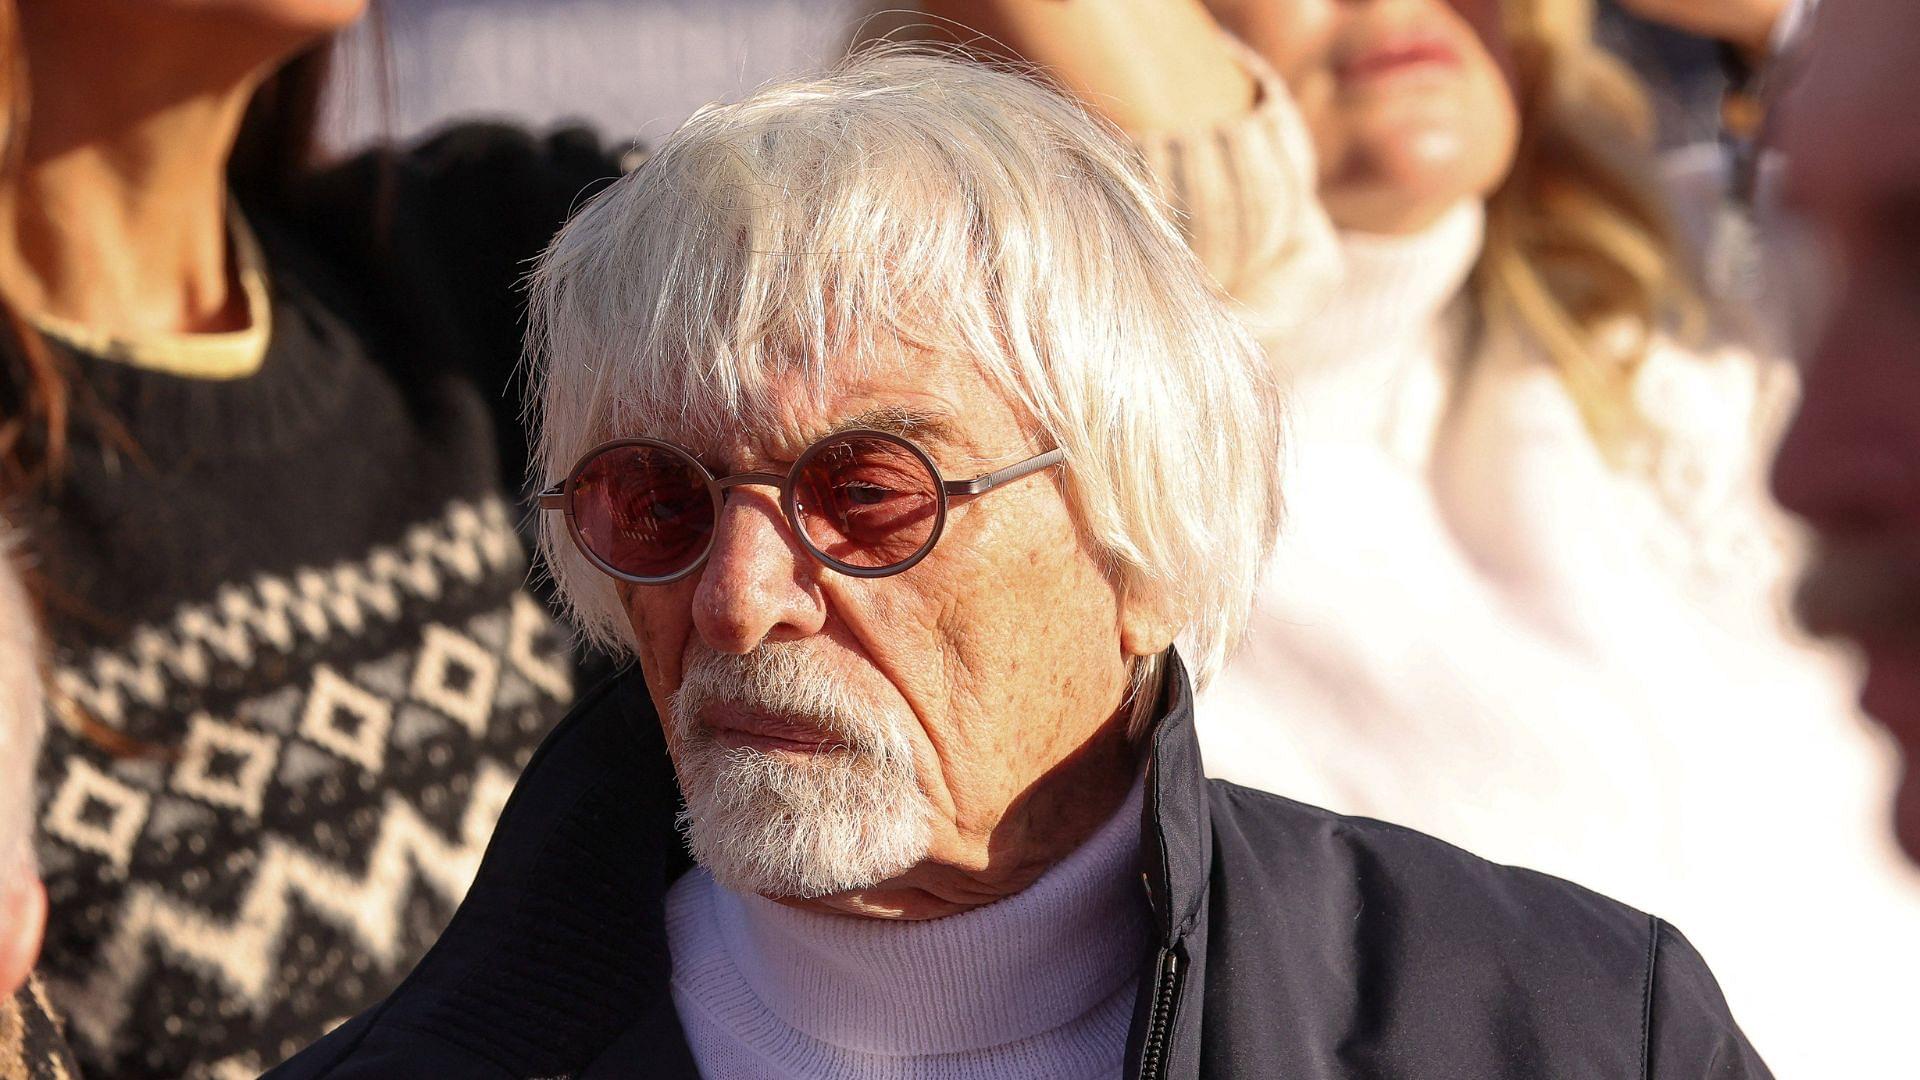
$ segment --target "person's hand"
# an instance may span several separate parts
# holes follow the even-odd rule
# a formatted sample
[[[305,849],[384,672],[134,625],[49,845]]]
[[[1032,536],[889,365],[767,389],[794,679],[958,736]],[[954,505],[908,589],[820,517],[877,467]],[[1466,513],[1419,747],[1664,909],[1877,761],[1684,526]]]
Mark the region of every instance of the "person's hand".
[[[1063,87],[1128,132],[1149,133],[1196,128],[1245,113],[1258,98],[1255,83],[1200,0],[921,0],[920,7],[944,34],[980,51],[1017,57],[1046,69]]]
[[[1691,33],[1727,42],[1756,60],[1766,58],[1774,29],[1790,5],[1791,0],[1619,0],[1620,6],[1635,15]]]

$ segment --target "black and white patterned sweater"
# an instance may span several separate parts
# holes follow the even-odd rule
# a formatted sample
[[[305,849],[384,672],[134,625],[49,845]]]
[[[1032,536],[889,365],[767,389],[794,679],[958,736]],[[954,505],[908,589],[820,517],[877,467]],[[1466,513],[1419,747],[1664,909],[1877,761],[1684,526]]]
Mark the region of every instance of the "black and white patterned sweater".
[[[36,977],[30,977],[27,983],[9,998],[0,999],[0,1080],[80,1080],[80,1074],[45,991]]]
[[[520,766],[572,699],[573,663],[544,606],[529,593],[516,484],[525,456],[508,382],[520,348],[516,277],[586,187],[615,169],[589,142],[570,135],[539,142],[505,129],[462,129],[404,157],[360,161],[314,181],[295,202],[247,215],[263,245],[273,299],[272,332],[259,373],[229,382],[176,377],[66,349],[67,360],[129,440],[82,416],[63,484],[13,512],[24,519],[54,652],[56,715],[41,763],[41,860],[52,912],[40,970],[88,1076],[255,1076],[390,989],[433,942],[465,890]],[[388,191],[391,229],[376,234],[370,193]]]

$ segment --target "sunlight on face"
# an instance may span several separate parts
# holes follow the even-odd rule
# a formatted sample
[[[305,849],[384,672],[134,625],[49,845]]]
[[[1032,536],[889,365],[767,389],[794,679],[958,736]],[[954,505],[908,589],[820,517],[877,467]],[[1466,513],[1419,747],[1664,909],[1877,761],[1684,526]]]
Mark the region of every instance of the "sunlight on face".
[[[687,800],[686,828],[695,855],[724,885],[776,897],[812,898],[873,887],[928,859],[991,836],[1044,778],[1103,732],[1121,730],[1130,661],[1122,642],[1118,592],[1069,510],[1056,473],[1049,471],[952,505],[938,543],[922,562],[894,576],[866,580],[833,572],[800,547],[771,487],[747,486],[731,490],[706,564],[681,582],[621,589],[650,691],[665,720],[669,748]],[[777,395],[784,415],[740,421],[696,451],[715,472],[784,471],[826,428],[876,410],[898,410],[927,418],[915,438],[949,479],[973,478],[1047,449],[972,363],[927,353],[823,394]]]
[[[772,896],[811,898],[870,886],[915,865],[929,854],[929,808],[920,790],[909,731],[900,718],[871,707],[827,659],[800,643],[767,643],[742,656],[692,650],[666,714],[686,808],[681,824],[695,858],[725,887]],[[755,734],[727,724],[749,721]]]
[[[1221,22],[1275,66],[1297,99],[1314,138],[1321,165],[1321,195],[1331,216],[1340,227],[1364,232],[1399,233],[1421,230],[1463,199],[1485,197],[1498,187],[1512,167],[1518,139],[1518,119],[1512,89],[1503,68],[1507,47],[1500,32],[1498,4],[1484,0],[1208,0]]]
[[[1826,7],[1805,79],[1783,108],[1783,145],[1789,159],[1789,200],[1827,250],[1834,273],[1806,361],[1802,404],[1774,467],[1774,487],[1780,501],[1819,533],[1818,550],[1799,597],[1803,617],[1813,629],[1850,638],[1860,646],[1869,664],[1863,705],[1890,728],[1906,750],[1909,765],[1897,815],[1901,839],[1920,861],[1920,602],[1920,114],[1913,109],[1920,93],[1920,7],[1909,0],[1834,0]]]

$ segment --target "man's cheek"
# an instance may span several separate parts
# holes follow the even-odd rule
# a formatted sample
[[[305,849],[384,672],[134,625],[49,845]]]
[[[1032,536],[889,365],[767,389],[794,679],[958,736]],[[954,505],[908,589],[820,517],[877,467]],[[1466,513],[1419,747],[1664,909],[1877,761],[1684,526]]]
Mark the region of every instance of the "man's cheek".
[[[691,621],[685,606],[659,602],[660,598],[649,595],[649,590],[659,588],[623,584],[620,595],[636,647],[636,657],[650,687],[656,687],[656,680],[669,681],[677,688],[683,659],[689,638]]]

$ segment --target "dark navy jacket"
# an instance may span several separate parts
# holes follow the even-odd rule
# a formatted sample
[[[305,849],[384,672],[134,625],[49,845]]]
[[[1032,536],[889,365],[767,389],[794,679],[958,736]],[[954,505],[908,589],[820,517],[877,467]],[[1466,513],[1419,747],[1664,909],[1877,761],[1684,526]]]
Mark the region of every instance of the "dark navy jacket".
[[[1151,734],[1141,859],[1158,940],[1145,956],[1127,1057],[1129,1077],[1432,1080],[1750,1080],[1771,1077],[1733,1020],[1703,960],[1673,927],[1557,878],[1489,863],[1410,829],[1338,815],[1203,777],[1186,674],[1174,659],[1161,718]],[[679,797],[654,710],[638,672],[628,670],[585,697],[534,756],[504,813],[474,885],[440,942],[394,993],[269,1075],[277,1079],[696,1077],[671,999],[663,907],[667,887],[690,865],[673,823]]]

